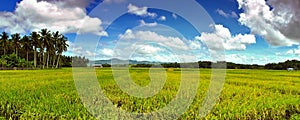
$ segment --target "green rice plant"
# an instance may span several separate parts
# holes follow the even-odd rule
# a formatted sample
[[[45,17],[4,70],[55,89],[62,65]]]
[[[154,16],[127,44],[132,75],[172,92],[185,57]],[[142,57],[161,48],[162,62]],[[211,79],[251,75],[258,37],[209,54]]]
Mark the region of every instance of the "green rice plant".
[[[200,69],[200,78],[198,90],[194,100],[187,110],[179,119],[272,119],[290,119],[295,120],[299,119],[300,109],[300,71],[295,71],[291,72],[285,71],[263,70],[227,70],[225,84],[221,94],[216,104],[209,114],[204,118],[200,118],[199,111],[201,108],[209,86],[211,77],[211,69]],[[81,99],[78,94],[73,79],[72,69],[66,68],[57,70],[34,70],[12,71],[0,71],[0,119],[85,119],[108,118],[116,118],[117,115],[113,114],[109,116],[105,116],[101,114],[94,116],[90,114],[83,104]],[[140,98],[132,96],[121,90],[115,81],[112,72],[110,68],[96,69],[99,86],[103,89],[103,93],[106,95],[116,108],[135,113],[149,113],[163,108],[169,104],[176,95],[179,89],[181,80],[181,70],[176,68],[172,70],[166,69],[167,78],[164,87],[154,96],[147,98]],[[129,70],[132,80],[138,85],[143,86],[147,86],[151,81],[148,68],[133,68]],[[95,105],[104,101],[94,98]],[[155,117],[162,117],[164,113]]]

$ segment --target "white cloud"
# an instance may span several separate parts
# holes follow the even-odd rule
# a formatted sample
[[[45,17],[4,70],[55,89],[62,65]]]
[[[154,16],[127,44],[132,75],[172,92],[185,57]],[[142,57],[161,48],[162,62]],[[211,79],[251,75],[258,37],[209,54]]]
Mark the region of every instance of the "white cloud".
[[[227,13],[220,9],[217,9],[216,12],[220,15],[227,18],[230,17],[237,18],[238,16],[233,10],[231,13]]]
[[[238,18],[238,16],[233,10],[231,13],[231,17],[236,18]]]
[[[201,45],[201,41],[195,40],[187,40],[179,37],[167,36],[161,35],[155,32],[149,31],[139,31],[141,30],[134,31],[130,29],[129,29],[124,33],[119,35],[119,39],[117,44],[114,50],[118,53],[121,53],[115,55],[116,58],[128,59],[130,58],[127,57],[133,57],[129,59],[132,59],[140,60],[157,61],[167,62],[176,61],[176,62],[180,61],[184,62],[189,61],[196,61],[195,56],[199,57],[201,55],[196,56],[194,51],[200,50],[202,46]],[[179,56],[190,56],[185,59],[184,59]]]
[[[72,53],[78,51],[82,51],[82,47],[80,47],[74,46],[76,45],[72,42],[68,41],[66,43],[69,45],[68,49],[69,50],[67,51]]]
[[[172,17],[175,19],[177,19],[177,15],[174,13],[173,12]]]
[[[146,23],[144,20],[140,20],[140,26],[144,26],[153,27],[158,25],[157,22],[150,23]]]
[[[234,54],[228,54],[230,55],[226,55],[226,58],[227,62],[240,63],[245,63],[245,60],[246,62],[248,57],[244,55]]]
[[[239,4],[239,9],[243,9],[245,12],[240,14],[239,22],[243,25],[249,27],[254,34],[260,35],[266,39],[270,44],[277,46],[285,46],[298,45],[300,41],[300,12],[299,14],[300,8],[300,2],[293,0],[269,0],[268,3],[264,0],[237,0]],[[272,6],[272,9],[268,6]]]
[[[190,49],[195,50],[200,50],[202,46],[200,41],[196,40],[190,40],[188,41],[189,47]]]
[[[161,51],[162,51],[164,50],[159,47],[157,47],[150,45],[138,45],[134,47],[138,48],[137,49],[136,52],[140,54],[156,54]]]
[[[225,56],[227,57],[226,58],[227,62],[231,62],[241,64],[258,64],[263,65],[270,62],[274,62],[269,60],[276,60],[272,58],[274,57],[268,56],[259,55],[249,54],[229,54]]]
[[[167,47],[169,47],[173,49],[182,50],[187,50],[190,48],[185,44],[185,40],[183,40],[177,37],[168,37],[161,35],[158,34],[154,32],[150,31],[133,31],[129,29],[123,34],[119,35],[119,39],[123,40],[132,41],[151,42],[155,42],[160,45]]]
[[[87,7],[92,3],[96,2],[96,0],[37,0],[38,2],[43,1],[49,2],[55,4],[59,4],[65,7],[69,7],[72,8],[76,7],[85,8]]]
[[[0,12],[0,28],[4,28],[6,32],[7,31],[11,33],[19,32],[22,33],[39,30],[43,28],[46,28],[52,31],[59,31],[63,33],[91,33],[102,36],[108,36],[101,26],[102,22],[99,18],[92,18],[86,15],[85,8],[77,7],[75,6],[71,7],[67,7],[63,1],[49,2],[45,1],[29,0],[24,0],[17,4],[16,11],[12,13],[10,12]]]
[[[107,4],[118,3],[122,3],[126,1],[127,0],[104,0],[103,3]]]
[[[292,49],[285,52],[285,54],[279,53],[279,55],[300,55],[300,46],[297,47],[299,48]]]
[[[166,49],[163,47],[154,45],[146,44],[127,44],[123,46],[122,45],[117,47],[113,49],[107,48],[103,48],[98,50],[97,55],[98,59],[107,59],[116,58],[126,60],[131,59],[129,60],[148,61],[156,61],[167,62],[174,61],[174,55],[173,57],[170,53],[166,53]]]
[[[201,36],[197,36],[196,39],[206,43],[210,50],[216,51],[221,50],[245,50],[247,45],[256,43],[256,40],[254,35],[248,34],[240,34],[233,36],[232,37],[231,33],[228,28],[226,28],[222,25],[216,25],[214,26],[215,30],[214,33],[201,33]]]
[[[143,61],[152,61],[167,62],[179,62],[179,59],[178,61],[177,56],[172,55],[156,54],[151,54],[153,55],[135,56],[131,58],[132,60]]]
[[[285,53],[288,54],[294,54],[294,50],[289,50]]]
[[[134,14],[140,16],[149,16],[153,18],[157,16],[157,14],[155,13],[151,13],[147,11],[149,9],[146,7],[138,7],[132,4],[129,4],[127,8],[128,8],[128,13]]]
[[[249,53],[251,54],[245,53],[247,54],[227,54],[226,56],[226,60],[229,62],[237,63],[242,64],[255,64],[264,65],[270,63],[274,63],[283,62],[289,60],[299,59],[299,56],[287,56],[279,55],[261,54],[257,54]]]
[[[158,20],[162,21],[166,21],[166,17],[165,16],[161,16]]]
[[[277,56],[281,56],[283,54],[280,52],[276,52],[275,55]]]
[[[86,50],[84,56],[89,58],[90,57],[95,57],[96,55],[96,53],[94,52],[92,52],[88,50]]]
[[[293,48],[289,50],[280,52],[276,52],[275,54],[277,58],[281,58],[282,59],[278,59],[280,60],[276,62],[280,62],[279,61],[281,62],[286,60],[290,60],[295,59],[299,60],[300,54],[300,46],[296,47],[298,48]]]
[[[298,49],[294,49],[294,53],[297,55],[300,55],[300,47],[299,45]]]
[[[226,17],[230,16],[222,10],[218,9],[215,11],[220,15]]]
[[[110,57],[112,57],[114,55],[114,51],[111,49],[105,48],[101,50],[100,49],[100,54],[103,55]]]
[[[74,56],[83,56],[90,59],[94,58],[96,55],[96,53],[92,51],[88,50],[85,49],[80,46],[76,46],[73,42],[67,41],[68,46],[69,44],[68,51],[63,53],[63,55]]]
[[[197,56],[194,54],[178,54],[168,53],[164,54],[160,52],[161,53],[151,54],[144,54],[142,55],[130,56],[133,57],[129,59],[140,61],[152,61],[169,62],[176,62],[180,63],[187,62],[194,62],[198,61]]]

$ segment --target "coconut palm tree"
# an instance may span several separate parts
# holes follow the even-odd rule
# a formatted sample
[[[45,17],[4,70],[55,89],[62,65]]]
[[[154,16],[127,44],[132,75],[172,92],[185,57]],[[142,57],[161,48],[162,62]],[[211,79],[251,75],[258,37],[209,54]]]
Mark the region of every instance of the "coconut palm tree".
[[[40,31],[41,37],[41,42],[42,40],[41,44],[42,42],[41,51],[39,52],[42,52],[43,64],[43,70],[45,67],[46,62],[45,59],[45,50],[47,50],[47,48],[49,45],[49,43],[51,39],[51,35],[50,31],[47,30],[47,29],[43,29]]]
[[[57,48],[58,56],[57,61],[56,68],[58,68],[61,55],[63,54],[61,53],[67,51],[67,49],[69,46],[67,43],[67,39],[64,35],[60,35],[62,36],[58,39],[57,44]]]
[[[19,33],[16,33],[11,35],[11,39],[13,43],[12,45],[13,45],[17,59],[18,57],[18,50],[21,46],[20,45],[20,38],[21,38]]]
[[[39,38],[40,40],[40,35],[36,32],[32,32],[30,36],[30,38],[32,42],[32,44],[34,48],[34,66],[36,69],[37,65],[37,48],[39,47],[40,43]]]
[[[29,56],[33,51],[34,55],[34,67],[37,67],[38,65],[42,65],[42,68],[46,68],[45,67],[49,68],[49,66],[53,68],[58,68],[60,64],[61,59],[63,59],[62,54],[65,51],[67,51],[68,46],[66,37],[58,32],[59,31],[51,33],[50,31],[46,29],[42,29],[41,31],[37,32],[31,32],[29,36],[24,35],[26,36],[21,37],[19,33],[17,33],[10,35],[11,37],[5,32],[0,33],[0,39],[1,55],[2,53],[5,55],[13,53],[16,58],[26,58],[27,63],[33,59]],[[3,48],[3,53],[2,51]]]
[[[47,55],[46,64],[47,68],[49,68],[49,64],[51,55],[55,54],[55,50],[53,41],[54,41],[51,33],[47,35],[48,40],[46,50]]]
[[[26,58],[27,64],[28,62],[28,58],[29,52],[32,48],[31,42],[28,36],[24,35],[26,36],[22,36],[24,37],[21,39],[22,46],[26,52]],[[28,68],[28,64],[27,65]]]
[[[9,37],[7,33],[6,32],[2,32],[1,36],[0,34],[1,39],[0,40],[2,41],[0,41],[3,48],[3,54],[6,55],[6,50],[8,47],[8,43]]]
[[[55,64],[55,63],[58,58],[58,42],[61,36],[62,36],[59,32],[58,30],[57,32],[53,32],[52,35],[53,40],[52,41],[52,48],[51,52],[52,60],[52,68],[56,67]]]

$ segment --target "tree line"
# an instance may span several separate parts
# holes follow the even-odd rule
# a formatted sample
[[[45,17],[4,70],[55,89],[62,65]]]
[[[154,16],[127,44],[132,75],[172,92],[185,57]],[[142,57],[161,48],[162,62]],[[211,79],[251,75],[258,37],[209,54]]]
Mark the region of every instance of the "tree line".
[[[264,69],[281,70],[287,70],[288,68],[292,68],[296,70],[300,70],[300,61],[296,60],[288,60],[284,62],[274,63],[269,63],[265,65],[251,64],[238,64],[230,62],[226,62],[226,68],[229,69]],[[199,61],[198,64],[192,63],[176,63],[178,62],[172,63],[162,63],[161,66],[163,66],[165,68],[179,68],[182,66],[188,66],[191,68],[198,68],[196,67],[203,68],[212,68],[212,66],[213,62],[209,61]],[[131,65],[131,67],[153,67],[153,65],[151,64],[133,64],[135,65]],[[216,63],[224,63],[224,61],[220,61]],[[106,65],[106,67],[110,67],[110,65]]]
[[[296,60],[286,60],[288,61],[277,63],[270,63],[265,65],[266,70],[267,69],[282,70],[284,69],[285,70],[289,68],[292,68],[296,70],[300,70],[300,61]]]
[[[20,33],[15,33],[10,35],[4,31],[0,35],[0,67],[5,68],[17,67],[38,68],[58,68],[62,66],[71,60],[61,54],[66,51],[69,46],[67,43],[67,37],[66,37],[58,31],[52,32],[47,29],[42,29],[37,32],[32,32],[28,35],[21,36]]]

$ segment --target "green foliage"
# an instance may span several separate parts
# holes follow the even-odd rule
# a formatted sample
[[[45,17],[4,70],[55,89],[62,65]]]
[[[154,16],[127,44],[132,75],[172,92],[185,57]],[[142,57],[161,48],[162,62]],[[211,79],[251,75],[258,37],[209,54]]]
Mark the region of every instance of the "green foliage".
[[[33,32],[28,35],[21,36],[20,33],[11,34],[9,38],[9,36],[6,32],[2,32],[2,34],[0,34],[0,58],[2,55],[6,55],[15,54],[18,60],[20,58],[24,58],[24,59],[22,59],[15,61],[7,61],[6,65],[10,67],[31,67],[29,63],[32,63],[28,61],[33,61],[35,69],[36,68],[38,67],[43,68],[57,68],[61,67],[64,63],[60,61],[63,59],[62,53],[66,51],[69,45],[67,43],[67,38],[63,35],[58,32],[59,31],[53,32],[52,32],[46,29],[42,29],[41,31],[37,32]],[[24,60],[25,59],[26,61],[25,63]],[[4,64],[4,61],[0,61],[3,62]]]
[[[102,67],[111,67],[111,65],[109,64],[102,64]]]
[[[5,55],[1,56],[0,61],[0,66],[3,67],[8,68],[19,67],[23,68],[28,66],[32,66],[32,62],[28,62],[24,59],[18,58],[15,54],[11,54],[9,55]]]
[[[226,81],[221,95],[212,111],[203,119],[285,119],[298,120],[300,112],[300,71],[290,72],[285,70],[281,71],[269,70],[227,70]],[[87,110],[81,102],[76,90],[72,76],[72,69],[64,69],[55,70],[40,70],[8,71],[0,71],[0,118],[7,119],[95,119]],[[97,69],[96,72],[100,85],[104,93],[112,102],[118,108],[131,112],[145,113],[158,110],[166,106],[176,95],[180,85],[181,72],[179,68],[171,71],[167,71],[167,80],[162,90],[156,95],[152,97],[144,99],[131,96],[123,92],[115,82],[112,74],[112,70],[107,67],[102,69]],[[178,119],[199,119],[199,109],[201,108],[209,86],[211,75],[211,69],[200,69],[200,82],[196,97],[191,105],[185,113]],[[134,68],[130,70],[130,74],[134,82],[142,87],[150,84],[149,69],[145,68]],[[94,100],[95,104],[103,101],[99,100]],[[106,117],[99,114],[99,118]]]
[[[277,63],[270,63],[265,65],[261,65],[253,64],[252,65],[248,64],[238,64],[230,62],[226,62],[226,68],[229,69],[265,69],[282,70],[287,70],[287,68],[293,68],[296,70],[300,70],[300,61],[296,60],[286,60],[288,61]],[[180,68],[182,64],[184,66],[188,66],[191,68],[198,68],[196,67],[203,68],[211,68],[213,63],[214,62],[206,61],[199,61],[198,64],[194,63],[176,63],[178,62],[172,63],[162,63],[162,66],[165,68]],[[135,64],[131,66],[134,67],[148,67],[148,68],[153,66],[153,64]],[[220,61],[216,63],[222,63],[222,61]]]
[[[293,68],[297,70],[300,70],[300,61],[294,60],[286,60],[288,61],[277,63],[279,64],[275,63],[272,63],[265,65],[265,68],[268,69],[283,70],[286,70],[288,68]]]
[[[89,62],[89,60],[84,57],[82,57],[78,56],[80,57],[76,56],[74,57],[72,57],[72,66],[75,67],[87,67],[87,65]]]

